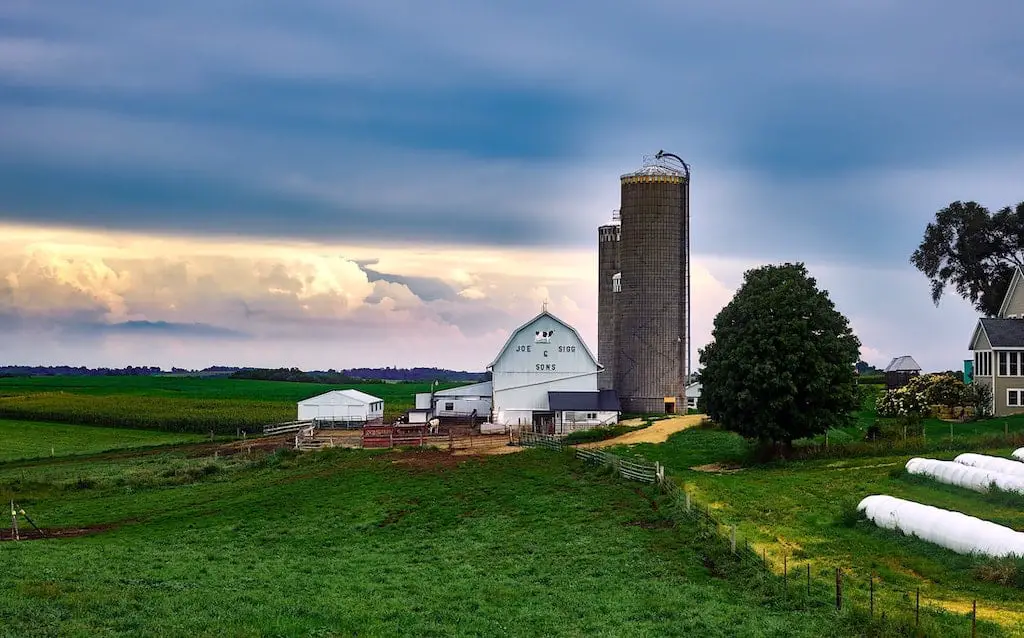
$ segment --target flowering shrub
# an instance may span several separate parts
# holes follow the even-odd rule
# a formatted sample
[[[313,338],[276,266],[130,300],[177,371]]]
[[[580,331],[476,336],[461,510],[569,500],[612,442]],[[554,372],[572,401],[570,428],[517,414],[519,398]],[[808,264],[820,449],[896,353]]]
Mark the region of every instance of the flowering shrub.
[[[899,388],[887,391],[878,397],[876,404],[876,409],[878,416],[892,418],[923,418],[929,412],[929,406],[925,392],[919,385],[913,383]]]

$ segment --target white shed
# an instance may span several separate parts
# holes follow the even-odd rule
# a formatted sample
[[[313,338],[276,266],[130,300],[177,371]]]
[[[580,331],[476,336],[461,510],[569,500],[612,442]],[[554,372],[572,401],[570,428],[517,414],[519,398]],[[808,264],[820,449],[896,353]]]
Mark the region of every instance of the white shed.
[[[702,391],[702,386],[701,382],[694,382],[687,385],[685,391],[686,393],[687,409],[697,409],[697,405]]]
[[[383,399],[352,389],[330,391],[298,402],[298,421],[313,421],[323,423],[357,423],[378,422],[383,420],[384,404]]]
[[[549,392],[598,393],[597,374],[603,369],[575,329],[545,310],[515,330],[488,368],[492,372],[493,404],[491,417],[493,423],[509,426],[526,426],[535,431],[554,434],[556,427],[556,412],[549,403]]]
[[[489,418],[492,406],[492,395],[493,391],[492,382],[488,381],[479,383],[461,386],[435,392],[433,396],[433,415],[440,418],[467,417],[475,412],[481,418]]]

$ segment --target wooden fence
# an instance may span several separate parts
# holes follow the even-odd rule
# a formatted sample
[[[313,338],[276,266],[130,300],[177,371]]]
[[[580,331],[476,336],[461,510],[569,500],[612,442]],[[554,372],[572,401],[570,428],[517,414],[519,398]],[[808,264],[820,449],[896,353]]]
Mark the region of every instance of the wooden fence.
[[[296,432],[313,424],[311,421],[294,421],[285,423],[273,424],[264,426],[263,430],[263,434],[269,436],[280,434]]]
[[[576,457],[588,463],[612,467],[624,479],[648,483],[654,483],[664,479],[664,467],[658,463],[639,458],[629,459],[604,451],[596,449],[575,448],[571,445],[563,443],[561,439],[553,436],[529,432],[520,432],[513,436],[514,442],[526,447],[540,447],[559,450],[567,448],[573,448]]]

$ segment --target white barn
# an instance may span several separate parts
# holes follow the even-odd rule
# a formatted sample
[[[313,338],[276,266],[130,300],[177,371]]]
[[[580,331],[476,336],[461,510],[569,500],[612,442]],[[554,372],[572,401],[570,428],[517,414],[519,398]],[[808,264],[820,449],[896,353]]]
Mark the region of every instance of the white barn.
[[[513,332],[488,369],[492,374],[492,399],[491,422],[506,426],[523,426],[538,432],[557,434],[587,427],[615,423],[619,414],[618,398],[613,393],[598,393],[597,374],[603,369],[575,329],[545,310]]]
[[[354,389],[330,391],[298,402],[298,421],[312,421],[325,424],[336,423],[369,423],[383,421],[384,403],[382,399]]]

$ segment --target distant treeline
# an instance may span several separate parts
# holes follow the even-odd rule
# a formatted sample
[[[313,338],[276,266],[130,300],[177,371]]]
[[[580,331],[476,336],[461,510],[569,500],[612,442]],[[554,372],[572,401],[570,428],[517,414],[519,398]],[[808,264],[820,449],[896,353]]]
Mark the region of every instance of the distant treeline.
[[[374,382],[431,382],[435,380],[445,382],[477,382],[489,379],[489,373],[476,373],[433,368],[360,368],[337,371],[333,370],[323,371],[303,371],[295,368],[262,369],[246,368],[232,373],[229,378],[313,383],[344,384]]]
[[[150,376],[161,374],[162,370],[158,367],[142,366],[138,367],[130,366],[123,368],[95,368],[64,366],[0,366],[0,377],[49,376]]]
[[[359,368],[346,370],[304,371],[294,368],[265,369],[224,366],[213,366],[198,370],[173,367],[169,372],[154,366],[128,366],[124,368],[90,368],[82,366],[0,366],[0,377],[81,376],[155,376],[168,374],[186,376],[216,376],[233,378],[317,383],[394,382],[475,382],[487,380],[491,376],[486,372],[471,372],[432,368]]]

